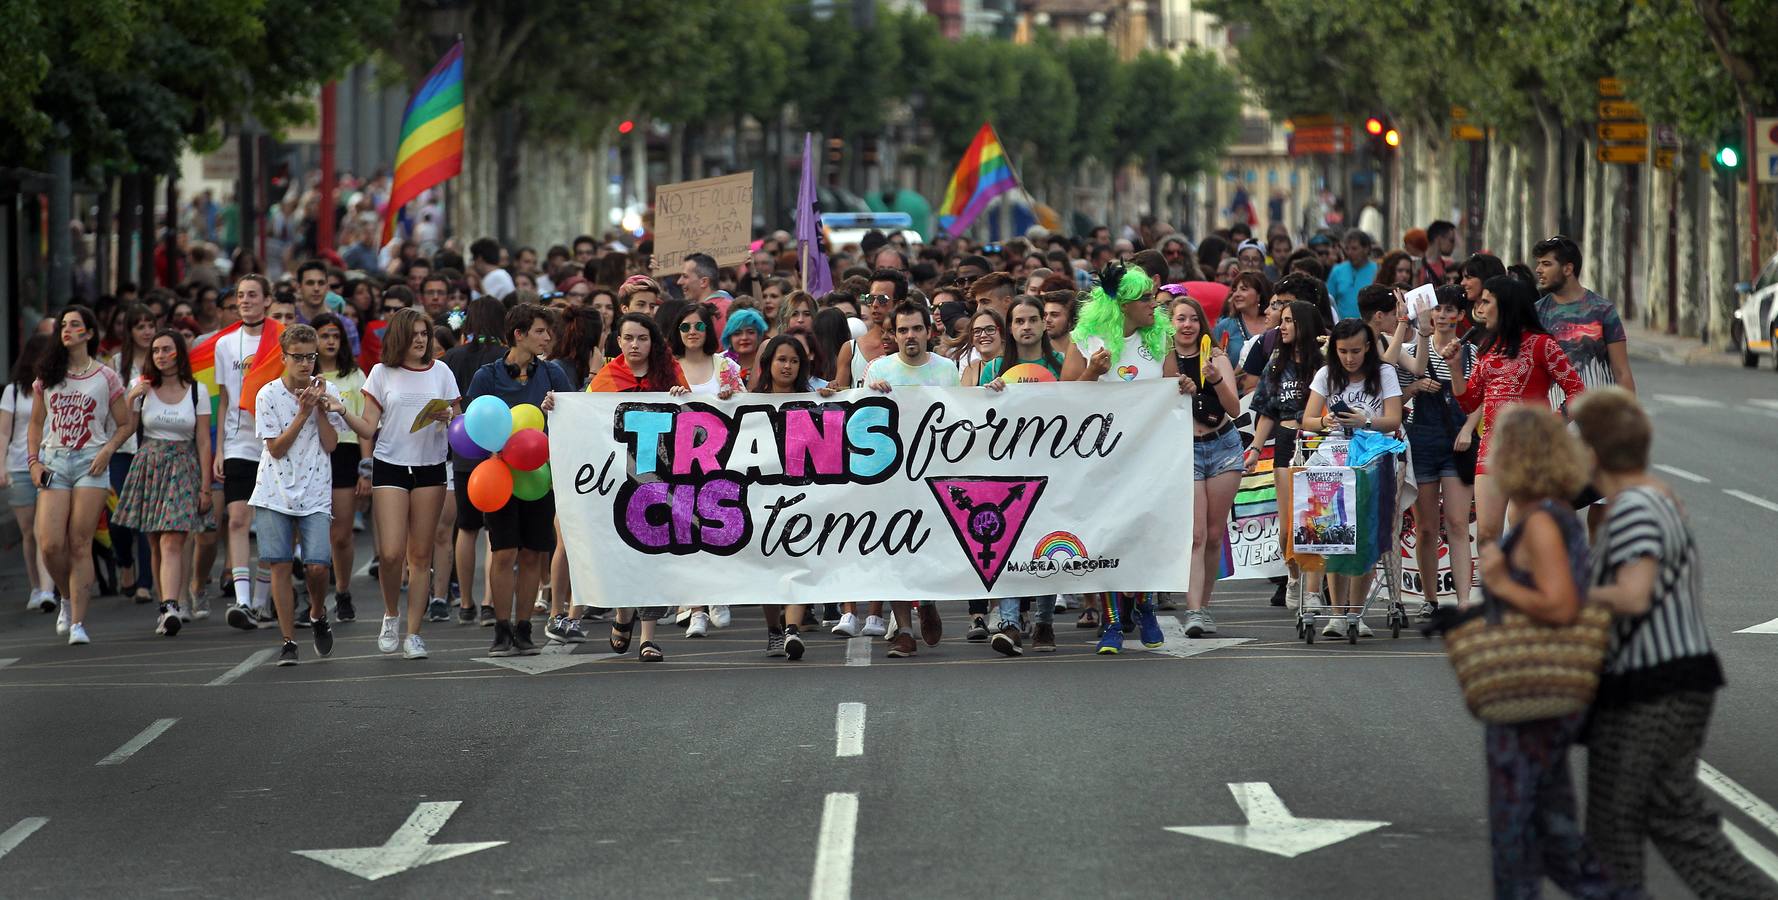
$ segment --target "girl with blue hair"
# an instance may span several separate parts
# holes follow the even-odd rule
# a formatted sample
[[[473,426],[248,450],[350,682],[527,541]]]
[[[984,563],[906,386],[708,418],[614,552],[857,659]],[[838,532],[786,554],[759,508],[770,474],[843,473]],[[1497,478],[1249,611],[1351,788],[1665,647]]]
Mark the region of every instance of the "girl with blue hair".
[[[738,304],[730,307],[721,335],[721,343],[725,350],[725,356],[740,365],[744,383],[751,383],[758,366],[758,359],[761,342],[768,329],[765,319],[759,312],[751,307]]]

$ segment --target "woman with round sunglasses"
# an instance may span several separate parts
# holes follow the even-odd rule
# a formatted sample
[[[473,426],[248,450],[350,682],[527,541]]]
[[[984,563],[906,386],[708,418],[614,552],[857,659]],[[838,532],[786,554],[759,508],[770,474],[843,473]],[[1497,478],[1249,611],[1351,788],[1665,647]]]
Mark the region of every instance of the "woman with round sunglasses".
[[[742,366],[727,354],[717,353],[712,329],[718,317],[713,305],[701,304],[685,304],[667,323],[667,344],[685,376],[693,394],[705,396],[716,396],[745,390],[745,382]]]

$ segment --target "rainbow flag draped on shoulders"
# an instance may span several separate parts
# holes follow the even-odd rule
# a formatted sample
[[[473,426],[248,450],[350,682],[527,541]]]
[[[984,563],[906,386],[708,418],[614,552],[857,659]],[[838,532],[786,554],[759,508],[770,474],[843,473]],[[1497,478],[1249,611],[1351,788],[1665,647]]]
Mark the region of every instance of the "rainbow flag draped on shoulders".
[[[991,124],[984,123],[960,161],[951,179],[938,214],[939,227],[952,235],[966,231],[992,200],[1018,186],[1018,180],[1010,161]]]
[[[283,356],[279,344],[282,327],[278,321],[269,318],[265,320],[258,349],[251,365],[243,375],[242,396],[235,398],[237,407],[250,412],[254,411],[258,390],[283,374]],[[243,327],[238,320],[195,345],[189,354],[194,376],[198,382],[206,387],[210,398],[210,412],[213,428],[219,423],[220,399],[218,392],[219,384],[215,367],[215,349],[219,340]]]
[[[465,117],[463,73],[463,43],[460,39],[440,60],[411,99],[404,114],[390,198],[385,213],[382,243],[387,244],[392,236],[396,222],[406,204],[428,189],[462,172]]]

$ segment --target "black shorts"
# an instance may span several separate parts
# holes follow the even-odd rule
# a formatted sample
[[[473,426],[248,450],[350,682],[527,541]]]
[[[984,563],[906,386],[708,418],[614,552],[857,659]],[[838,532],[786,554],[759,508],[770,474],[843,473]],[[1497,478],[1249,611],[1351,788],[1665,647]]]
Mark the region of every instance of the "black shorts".
[[[361,456],[360,445],[355,443],[340,443],[330,455],[332,473],[331,486],[335,490],[355,488],[358,478],[358,467]]]
[[[494,551],[513,549],[529,550],[541,553],[553,553],[555,546],[555,506],[552,492],[536,500],[528,501],[513,497],[501,509],[485,514],[490,549]]]
[[[258,461],[232,458],[225,458],[223,465],[224,478],[223,483],[225,504],[249,501],[253,493],[257,477]]]
[[[471,470],[460,470],[455,473],[455,485],[454,492],[456,501],[455,528],[459,531],[478,532],[486,527],[486,516],[470,502],[468,491],[468,482]]]
[[[407,491],[431,487],[444,487],[447,481],[446,463],[442,462],[433,465],[411,466],[393,464],[378,459],[373,462],[372,488],[397,488]]]

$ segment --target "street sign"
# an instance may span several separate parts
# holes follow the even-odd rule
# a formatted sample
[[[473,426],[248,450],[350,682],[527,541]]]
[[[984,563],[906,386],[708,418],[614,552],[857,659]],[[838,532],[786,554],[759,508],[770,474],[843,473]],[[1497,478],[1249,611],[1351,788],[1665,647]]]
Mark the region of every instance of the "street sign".
[[[1454,121],[1464,121],[1468,119],[1470,115],[1469,111],[1466,107],[1453,105],[1450,110],[1450,118]]]
[[[1598,138],[1603,141],[1614,142],[1642,142],[1647,140],[1649,130],[1646,124],[1636,123],[1599,122],[1596,127]]]
[[[1654,164],[1657,168],[1665,170],[1671,170],[1674,166],[1674,161],[1676,152],[1674,149],[1662,147],[1656,149],[1654,157]]]
[[[1596,148],[1596,159],[1601,163],[1624,164],[1645,164],[1649,158],[1646,145],[1627,145],[1625,146],[1600,146]]]
[[[1351,151],[1355,147],[1351,125],[1318,125],[1304,126],[1299,124],[1288,136],[1289,153],[1294,156],[1313,154],[1339,154]]]
[[[1755,139],[1754,156],[1755,174],[1758,181],[1762,183],[1778,182],[1778,118],[1756,118],[1754,122],[1754,135]]]
[[[1677,148],[1680,144],[1676,127],[1672,125],[1656,125],[1653,129],[1654,139],[1657,146],[1668,148]]]
[[[1623,80],[1613,77],[1598,78],[1598,95],[1603,98],[1622,98],[1625,94]]]
[[[1637,104],[1626,101],[1616,100],[1600,100],[1597,105],[1598,118],[1602,120],[1634,120],[1642,118],[1643,112]]]
[[[1461,141],[1482,141],[1487,137],[1484,129],[1478,126],[1466,124],[1458,124],[1452,126],[1450,133],[1453,139]]]

